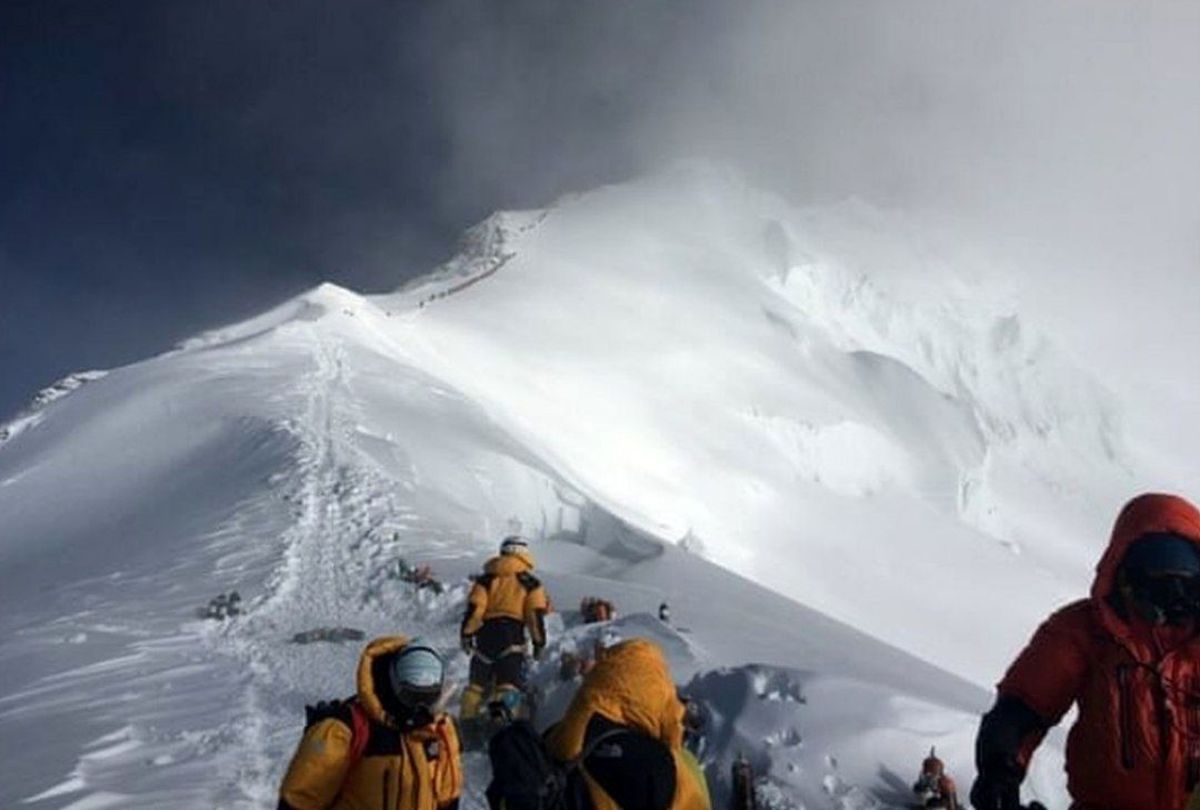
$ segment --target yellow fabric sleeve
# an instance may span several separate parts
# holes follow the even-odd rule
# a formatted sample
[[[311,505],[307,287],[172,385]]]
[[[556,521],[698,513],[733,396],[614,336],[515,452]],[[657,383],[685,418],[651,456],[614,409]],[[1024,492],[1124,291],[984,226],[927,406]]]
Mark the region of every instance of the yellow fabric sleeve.
[[[349,769],[352,732],[344,723],[334,719],[327,719],[315,724],[305,733],[289,766],[280,790],[280,797],[296,810],[325,810],[333,805]]]
[[[540,646],[546,643],[543,622],[538,614],[544,615],[550,613],[550,603],[544,587],[540,584],[526,594],[523,612],[526,626],[535,645]]]
[[[442,807],[459,798],[462,792],[463,780],[461,761],[461,746],[453,720],[445,715],[437,724],[436,728],[440,744],[439,757],[432,763],[431,776],[435,800],[438,807]]]
[[[468,604],[470,612],[462,628],[462,634],[469,636],[474,635],[482,627],[484,615],[487,609],[489,599],[488,590],[478,582],[474,582],[468,596]]]
[[[703,769],[693,754],[687,748],[679,748],[676,754],[677,769],[677,784],[676,797],[673,807],[683,810],[711,810],[711,798]],[[681,776],[686,776],[683,780],[678,779]]]

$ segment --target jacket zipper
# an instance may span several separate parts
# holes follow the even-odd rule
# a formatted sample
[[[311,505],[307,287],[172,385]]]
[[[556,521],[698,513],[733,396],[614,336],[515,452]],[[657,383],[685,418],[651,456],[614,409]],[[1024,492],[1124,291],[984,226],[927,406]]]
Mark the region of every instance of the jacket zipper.
[[[1118,692],[1119,734],[1122,765],[1127,770],[1134,768],[1134,755],[1132,741],[1133,732],[1132,701],[1130,678],[1130,667],[1126,665],[1119,665],[1117,669]]]
[[[1200,682],[1195,676],[1190,676],[1187,682],[1188,686],[1184,696],[1184,705],[1187,719],[1185,744],[1188,758],[1187,790],[1192,791],[1200,780],[1200,743],[1196,738],[1200,731],[1200,707],[1197,702],[1197,688]]]

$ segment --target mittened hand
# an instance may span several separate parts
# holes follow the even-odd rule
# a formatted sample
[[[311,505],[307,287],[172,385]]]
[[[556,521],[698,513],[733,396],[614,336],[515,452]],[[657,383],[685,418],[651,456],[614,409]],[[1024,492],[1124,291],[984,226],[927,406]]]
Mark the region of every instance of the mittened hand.
[[[976,780],[970,792],[970,804],[977,810],[1021,810],[1019,797],[1020,777],[1009,773],[999,774],[981,774]]]

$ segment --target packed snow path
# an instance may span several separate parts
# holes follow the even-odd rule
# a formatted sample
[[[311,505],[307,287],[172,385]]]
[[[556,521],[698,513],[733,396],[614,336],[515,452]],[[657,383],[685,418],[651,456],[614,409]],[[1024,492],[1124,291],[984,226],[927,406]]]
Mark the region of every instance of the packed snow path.
[[[457,647],[457,633],[450,613],[457,607],[453,596],[434,597],[382,576],[400,559],[445,558],[444,530],[423,520],[414,509],[412,482],[376,480],[356,457],[349,440],[358,424],[339,346],[328,343],[316,329],[302,336],[311,343],[314,368],[307,381],[308,417],[299,423],[303,450],[288,500],[295,504],[298,517],[288,536],[282,567],[275,574],[268,594],[245,618],[214,637],[218,651],[242,660],[245,670],[259,674],[245,691],[250,733],[245,767],[222,802],[248,798],[256,805],[269,806],[276,798],[281,772],[297,741],[297,719],[303,717],[303,703],[352,694],[359,643],[294,645],[286,641],[297,633],[319,627],[348,627],[363,630],[369,637],[398,633],[420,636],[448,651]]]

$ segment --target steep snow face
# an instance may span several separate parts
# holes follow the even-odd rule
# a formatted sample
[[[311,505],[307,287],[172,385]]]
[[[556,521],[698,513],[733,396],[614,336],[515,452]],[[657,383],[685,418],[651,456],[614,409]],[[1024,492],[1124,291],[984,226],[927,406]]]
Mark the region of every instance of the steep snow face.
[[[554,478],[452,389],[365,346],[345,309],[357,296],[322,287],[255,324],[219,331],[159,358],[111,372],[48,406],[0,450],[0,513],[6,518],[0,545],[0,666],[5,674],[0,723],[9,777],[0,791],[0,806],[28,799],[36,806],[216,806],[269,804],[306,699],[345,693],[356,649],[327,662],[305,660],[286,639],[312,627],[347,624],[379,634],[439,629],[418,604],[392,610],[377,594],[403,548],[426,558],[471,555],[515,518],[535,527],[557,499]],[[195,618],[197,607],[234,588],[246,597],[247,622],[230,633]],[[450,640],[461,606],[448,601],[443,635]]]
[[[615,598],[625,616],[613,632],[658,637],[678,670],[712,703],[722,724],[707,764],[720,776],[736,749],[747,744],[782,802],[886,807],[932,741],[967,783],[970,734],[1002,665],[1050,607],[1083,593],[1112,516],[1137,485],[1140,460],[1108,397],[1015,312],[979,268],[922,243],[906,221],[857,205],[797,211],[718,172],[689,170],[581,195],[541,212],[499,214],[472,231],[460,257],[396,294],[366,298],[326,284],[253,320],[200,336],[159,357],[99,377],[13,423],[0,447],[0,659],[7,681],[0,703],[0,739],[37,741],[5,754],[15,776],[0,785],[0,804],[29,800],[33,806],[269,806],[308,701],[346,693],[358,648],[290,645],[292,634],[323,625],[419,634],[452,653],[468,573],[514,524],[533,537],[546,580],[560,605],[592,593]],[[416,593],[390,576],[398,556],[433,563],[451,586],[442,598]],[[220,625],[194,619],[194,608],[235,587],[246,597],[246,614]],[[1042,798],[1063,805],[1052,751],[1034,773]],[[474,758],[469,806],[478,805],[486,768]],[[682,627],[665,627],[649,617],[665,599]],[[587,631],[567,623],[556,644],[584,643]]]
[[[687,543],[737,572],[978,681],[989,684],[1044,610],[1084,590],[1114,513],[1136,486],[1115,407],[1100,386],[1056,353],[1050,341],[1008,307],[1011,296],[986,280],[989,269],[965,255],[962,272],[918,237],[910,223],[857,204],[797,211],[716,171],[691,169],[572,198],[545,212],[497,216],[473,232],[468,252],[427,281],[372,302],[392,316],[385,331],[409,361],[459,386],[584,492],[648,532]],[[988,645],[978,642],[981,626],[994,635]]]
[[[875,708],[906,700],[928,708],[927,719],[952,739],[967,740],[987,692],[657,540],[597,505],[458,390],[400,360],[389,314],[344,290],[324,286],[256,322],[204,335],[175,352],[112,373],[60,400],[0,452],[0,511],[11,517],[0,567],[0,653],[7,684],[0,698],[0,737],[25,742],[5,748],[9,775],[0,788],[0,803],[47,807],[270,807],[299,731],[304,703],[347,693],[359,645],[295,645],[293,635],[317,627],[354,627],[370,635],[416,633],[447,652],[457,682],[466,678],[466,659],[455,654],[468,572],[476,569],[496,537],[520,524],[533,537],[544,580],[561,606],[599,592],[628,614],[604,634],[650,636],[665,644],[681,683],[716,668],[743,667],[807,687],[824,677],[873,698]],[[763,787],[797,798],[832,791],[841,798],[885,795],[894,788],[876,784],[880,754],[867,745],[879,733],[891,739],[897,768],[911,767],[901,750],[924,750],[925,736],[890,727],[897,714],[859,715],[827,746],[820,716],[836,710],[837,695],[779,715],[774,722],[730,710],[728,689],[698,680],[696,694],[721,711],[721,730],[705,751],[715,790],[726,790],[729,759],[746,744],[761,747]],[[441,597],[418,591],[391,576],[398,557],[432,564],[450,587]],[[244,614],[220,624],[197,619],[195,611],[214,595],[236,589],[246,598]],[[554,650],[581,645],[590,633],[568,609],[568,627],[555,624]],[[467,807],[482,806],[487,762],[470,755]],[[552,660],[536,676],[561,706],[574,684],[555,682]],[[678,626],[668,627],[651,616],[663,600],[671,603]],[[960,770],[969,766],[969,746],[950,759]]]

